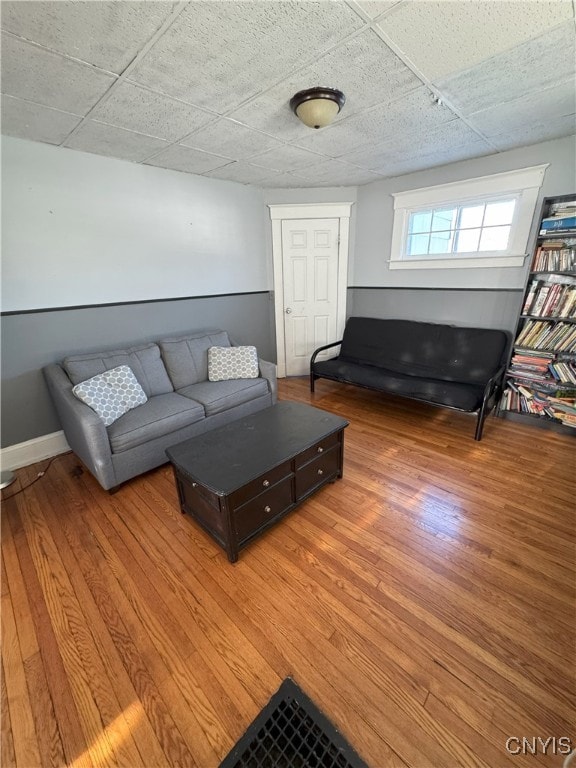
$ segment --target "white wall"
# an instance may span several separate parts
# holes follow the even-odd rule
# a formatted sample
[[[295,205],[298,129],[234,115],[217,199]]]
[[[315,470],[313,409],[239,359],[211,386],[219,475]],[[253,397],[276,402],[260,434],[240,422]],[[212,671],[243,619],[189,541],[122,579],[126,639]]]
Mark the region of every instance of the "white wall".
[[[250,187],[11,138],[2,137],[2,310],[6,311],[267,290],[272,286],[265,243],[269,221],[261,190]]]
[[[358,188],[354,269],[351,285],[357,287],[372,287],[517,288],[523,288],[528,262],[521,268],[389,270],[387,261],[390,257],[390,251],[393,219],[393,193],[487,175],[545,163],[549,163],[544,179],[540,197],[575,193],[576,189],[576,146],[574,136],[467,161],[464,161],[378,182]],[[536,234],[534,225],[529,247]]]

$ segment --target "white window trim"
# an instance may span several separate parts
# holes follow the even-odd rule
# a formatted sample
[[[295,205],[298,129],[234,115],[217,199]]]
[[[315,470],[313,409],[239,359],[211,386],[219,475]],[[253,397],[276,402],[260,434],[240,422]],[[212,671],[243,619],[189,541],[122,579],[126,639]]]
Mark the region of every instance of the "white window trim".
[[[522,267],[527,256],[527,248],[530,230],[539,193],[548,164],[536,166],[425,188],[416,189],[394,194],[394,218],[389,269],[436,269],[506,267]],[[508,249],[504,255],[487,254],[467,257],[448,257],[442,254],[416,259],[404,256],[409,216],[414,211],[445,204],[457,204],[495,195],[499,196],[512,195],[519,197],[514,216]]]

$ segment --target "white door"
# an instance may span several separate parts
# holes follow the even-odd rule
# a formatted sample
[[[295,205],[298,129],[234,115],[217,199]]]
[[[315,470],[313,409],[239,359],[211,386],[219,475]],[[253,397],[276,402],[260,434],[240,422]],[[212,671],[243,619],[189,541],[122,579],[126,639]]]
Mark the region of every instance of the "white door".
[[[282,220],[281,228],[286,375],[295,376],[309,373],[310,357],[316,348],[337,339],[339,233],[340,218]],[[324,353],[324,357],[333,355],[333,353]]]

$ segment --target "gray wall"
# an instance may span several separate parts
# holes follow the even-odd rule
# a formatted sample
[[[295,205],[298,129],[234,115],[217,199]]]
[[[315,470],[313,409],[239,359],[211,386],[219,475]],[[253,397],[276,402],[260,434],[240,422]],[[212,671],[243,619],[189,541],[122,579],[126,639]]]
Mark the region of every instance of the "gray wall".
[[[74,351],[107,348],[208,327],[226,327],[240,342],[257,344],[261,356],[275,361],[275,333],[270,290],[272,286],[271,228],[267,203],[355,202],[352,211],[348,313],[514,329],[525,278],[524,270],[455,270],[389,271],[387,267],[392,227],[392,193],[542,163],[549,163],[541,196],[575,192],[575,144],[572,137],[354,188],[266,190],[154,168],[20,140],[2,138],[3,205],[2,210],[3,309],[2,328],[2,446],[13,445],[60,429],[43,383],[41,367]]]
[[[2,317],[2,448],[57,431],[61,428],[47,391],[41,370],[42,366],[76,352],[118,348],[143,340],[153,340],[169,335],[180,335],[188,331],[215,328],[227,329],[235,342],[256,345],[260,356],[275,361],[275,346],[270,330],[271,304],[269,291],[255,294],[237,295],[114,306],[14,314]]]
[[[96,350],[209,327],[226,328],[241,342],[256,344],[262,357],[275,360],[274,328],[268,288],[273,283],[264,239],[270,224],[260,189],[159,169],[31,142],[2,137],[2,446],[7,447],[60,429],[43,381],[41,367],[74,351]],[[105,305],[82,309],[62,309],[85,305]],[[156,301],[181,297],[183,301]],[[59,311],[32,311],[49,308]]]
[[[465,161],[379,182],[359,188],[357,198],[355,256],[353,276],[349,291],[348,314],[392,317],[484,327],[500,327],[514,332],[530,260],[522,268],[389,270],[387,261],[390,257],[393,216],[393,193],[481,176],[549,162],[536,211],[538,216],[542,197],[573,193],[576,189],[576,147],[574,136],[472,160]],[[533,247],[537,231],[535,218],[529,242],[529,252]]]
[[[2,311],[264,290],[271,287],[265,243],[265,230],[268,224],[261,191],[252,187],[132,163],[38,143],[3,137],[2,144],[2,290]]]

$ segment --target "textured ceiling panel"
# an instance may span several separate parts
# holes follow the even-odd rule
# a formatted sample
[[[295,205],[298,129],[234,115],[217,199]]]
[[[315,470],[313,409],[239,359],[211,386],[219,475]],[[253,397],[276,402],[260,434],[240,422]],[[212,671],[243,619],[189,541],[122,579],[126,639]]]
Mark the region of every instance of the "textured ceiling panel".
[[[451,77],[436,82],[438,88],[452,104],[465,115],[538,92],[570,78],[574,81],[576,65],[574,23],[570,22],[542,35],[511,50],[494,57],[472,69],[467,70]]]
[[[308,0],[300,2],[218,2],[199,0],[191,3],[162,38],[136,67],[130,78],[153,88],[203,107],[223,111],[238,105],[289,72],[312,55],[328,48],[340,38],[360,27],[362,20],[344,3],[313,2]]]
[[[359,168],[349,164],[335,160],[326,160],[321,163],[298,169],[294,171],[294,176],[300,177],[309,181],[313,181],[321,185],[330,184],[334,184],[338,186],[351,185],[360,185],[376,181],[383,177],[379,175]]]
[[[549,122],[553,122],[556,118],[571,115],[576,112],[576,89],[573,80],[569,79],[562,83],[549,89],[485,110],[474,113],[468,117],[468,122],[488,138],[504,133],[511,134],[515,131],[522,131],[527,127],[544,119]]]
[[[494,151],[490,145],[482,140],[462,120],[454,120],[431,131],[423,130],[416,125],[410,134],[400,132],[379,147],[372,146],[349,153],[343,159],[349,162],[374,171],[381,172],[383,167],[387,167],[395,157],[425,157],[436,152],[444,153],[455,147],[463,148],[470,147],[473,153],[481,146],[486,152]]]
[[[63,142],[71,131],[79,124],[81,118],[70,114],[4,95],[1,104],[1,112],[2,130],[4,134],[26,139],[54,144],[59,144]]]
[[[191,0],[172,1],[96,0],[1,0],[3,133],[152,165],[259,186],[300,187],[368,184],[375,176],[390,176],[574,134],[574,95],[576,91],[574,4],[569,0]],[[317,85],[337,87],[345,92],[346,104],[331,126],[317,131],[305,127],[288,107],[294,92]]]
[[[181,142],[183,145],[207,151],[211,150],[214,146],[218,146],[220,155],[241,159],[250,157],[268,150],[283,147],[282,143],[272,137],[228,119],[222,119],[197,131],[191,136]]]
[[[379,103],[393,101],[422,85],[415,76],[381,40],[373,31],[369,30],[348,41],[281,83],[232,113],[232,117],[246,124],[273,134],[280,134],[299,143],[298,138],[309,139],[312,144],[316,141],[291,112],[289,106],[290,99],[298,91],[318,85],[336,86],[345,93],[347,101],[336,123],[356,111],[363,110]]]
[[[94,105],[115,81],[114,77],[88,66],[52,53],[2,33],[2,49],[1,53],[2,71],[2,92],[61,110],[83,115]]]
[[[505,133],[492,137],[491,141],[499,151],[504,151],[523,145],[531,144],[563,137],[576,133],[576,114],[572,114],[561,118],[557,118],[553,121],[546,120],[543,122],[529,123],[525,124],[523,128],[510,133]]]
[[[167,144],[161,140],[92,121],[88,121],[66,142],[66,146],[71,148],[137,162],[140,162],[153,153],[158,151]]]
[[[123,71],[144,44],[162,24],[172,11],[173,4],[169,2],[83,2],[64,0],[57,2],[36,1],[28,2],[4,0],[1,7],[3,29],[51,49],[119,74]]]
[[[316,154],[295,146],[285,145],[283,147],[260,154],[251,158],[251,164],[279,171],[292,171],[310,164],[318,162],[321,158]]]
[[[196,174],[201,174],[230,163],[230,159],[189,148],[178,145],[173,145],[155,157],[147,161],[146,164]]]
[[[378,145],[399,135],[427,132],[442,124],[456,119],[454,113],[446,107],[435,104],[428,90],[423,87],[410,93],[406,97],[393,102],[380,105],[366,112],[351,117],[322,131],[306,133],[304,139],[297,142],[299,146],[337,157],[369,145]]]
[[[138,86],[125,82],[117,87],[111,96],[94,110],[91,117],[107,123],[167,140],[176,141],[213,119],[214,115],[195,107],[159,94],[154,93]]]
[[[557,0],[547,1],[533,0],[486,2],[478,2],[474,0],[459,0],[455,3],[445,0],[429,1],[401,3],[381,22],[380,27],[399,47],[424,75],[433,81],[452,73],[469,68],[540,34],[547,29],[573,18],[572,0]]]
[[[367,14],[372,18],[379,16],[388,11],[395,6],[397,6],[400,0],[356,0],[358,6]]]
[[[232,163],[223,167],[209,171],[204,175],[214,178],[233,181],[244,184],[250,184],[257,185],[265,181],[278,178],[278,174],[268,169],[257,167],[241,161]]]

